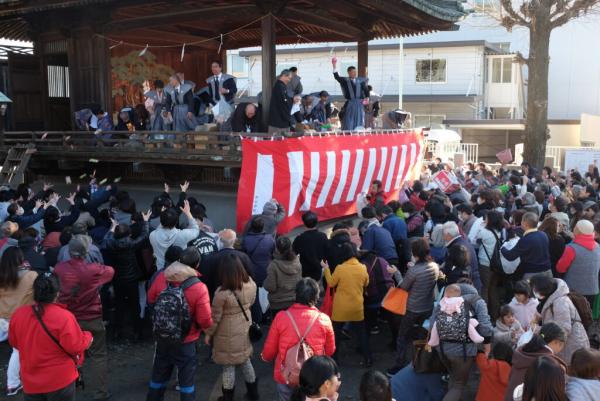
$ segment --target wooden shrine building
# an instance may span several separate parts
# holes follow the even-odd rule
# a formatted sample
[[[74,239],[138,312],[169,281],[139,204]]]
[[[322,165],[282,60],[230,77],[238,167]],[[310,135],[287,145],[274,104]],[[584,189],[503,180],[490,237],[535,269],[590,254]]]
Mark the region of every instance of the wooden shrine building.
[[[144,81],[165,80],[174,72],[183,72],[186,78],[201,85],[210,74],[211,61],[220,59],[226,65],[226,50],[254,46],[262,47],[262,92],[263,116],[265,120],[276,71],[276,45],[315,42],[358,42],[358,74],[368,77],[368,42],[373,39],[414,35],[440,30],[456,29],[455,23],[464,16],[460,0],[453,0],[10,0],[0,2],[0,38],[33,42],[33,49],[0,46],[0,91],[6,93],[11,100],[6,117],[0,115],[0,140],[0,153],[6,154],[13,148],[36,147],[33,159],[41,168],[62,163],[82,163],[95,159],[112,164],[120,163],[156,165],[197,165],[212,168],[239,167],[242,154],[237,143],[222,143],[218,135],[177,133],[175,144],[167,146],[153,142],[149,133],[141,134],[135,148],[127,148],[129,143],[118,139],[103,147],[90,140],[90,133],[74,131],[74,112],[95,104],[112,113],[124,107],[143,103]]]
[[[262,46],[263,100],[267,105],[275,75],[275,45],[308,42],[358,42],[358,66],[360,75],[367,75],[368,40],[419,34],[439,30],[451,30],[463,15],[460,1],[451,0],[136,0],[12,0],[0,3],[0,38],[30,41],[34,43],[34,55],[9,53],[6,82],[9,88],[1,88],[13,101],[9,130],[64,130],[72,128],[73,112],[91,104],[98,104],[106,110],[115,110],[138,97],[141,87],[136,91],[131,88],[141,85],[142,74],[170,71],[184,72],[186,79],[201,83],[210,75],[210,62],[216,58],[224,60],[225,50],[253,46]],[[152,57],[145,65],[134,61],[147,45]],[[185,43],[184,57],[181,62],[182,47]]]

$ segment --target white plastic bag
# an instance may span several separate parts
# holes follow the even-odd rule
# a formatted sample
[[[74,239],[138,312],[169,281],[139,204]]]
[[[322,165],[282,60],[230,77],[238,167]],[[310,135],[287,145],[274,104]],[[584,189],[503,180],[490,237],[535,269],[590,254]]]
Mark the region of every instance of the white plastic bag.
[[[8,338],[9,325],[9,321],[5,319],[0,319],[0,342],[6,341]]]
[[[526,332],[522,334],[517,343],[517,348],[518,348],[528,343],[533,337],[533,331],[530,327]]]
[[[506,274],[513,274],[519,266],[520,262],[520,257],[512,261],[508,261],[500,251],[500,256],[502,264],[503,269]],[[516,237],[506,242],[501,247],[510,251],[518,242],[520,238]]]
[[[366,196],[366,193],[362,193],[358,194],[356,202],[357,213],[360,218],[362,218],[362,209],[367,206],[369,202]]]
[[[221,97],[218,103],[213,108],[213,112],[214,118],[217,123],[223,123],[228,120],[232,113],[234,108],[229,104]]]
[[[259,301],[263,315],[269,308],[268,291],[263,288],[264,287],[259,287],[258,296],[259,294]]]

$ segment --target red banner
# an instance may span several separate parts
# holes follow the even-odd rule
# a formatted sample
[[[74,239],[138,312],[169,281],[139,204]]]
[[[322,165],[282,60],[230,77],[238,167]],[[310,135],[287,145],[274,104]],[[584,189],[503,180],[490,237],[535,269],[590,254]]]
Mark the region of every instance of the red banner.
[[[373,180],[381,180],[387,199],[396,199],[403,183],[418,176],[423,155],[424,141],[421,129],[400,132],[357,135],[336,135],[305,137],[280,140],[266,140],[242,139],[243,162],[237,201],[237,227],[240,231],[251,216],[262,213],[264,203],[275,198],[286,210],[286,218],[279,224],[279,232],[285,233],[302,224],[301,213],[312,209],[322,221],[356,213],[356,200],[360,193],[367,193]]]

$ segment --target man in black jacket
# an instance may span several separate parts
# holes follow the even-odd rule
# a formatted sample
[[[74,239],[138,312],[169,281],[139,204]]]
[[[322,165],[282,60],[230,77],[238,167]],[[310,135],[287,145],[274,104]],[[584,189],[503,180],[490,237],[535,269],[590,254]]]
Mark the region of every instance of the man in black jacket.
[[[124,326],[126,321],[132,321],[136,341],[140,339],[142,334],[142,328],[140,320],[140,307],[138,287],[138,283],[142,276],[142,272],[137,261],[136,251],[142,247],[149,235],[149,219],[151,214],[149,210],[147,213],[142,213],[143,223],[141,234],[135,238],[131,237],[130,225],[120,224],[115,220],[111,219],[112,225],[102,241],[101,247],[108,251],[111,262],[115,270],[115,274],[112,282],[115,294],[116,311],[115,338],[123,335]]]
[[[279,76],[272,90],[269,110],[268,129],[268,134],[281,134],[287,136],[290,130],[290,122],[291,100],[287,95],[287,85],[291,79],[291,72],[285,68]]]

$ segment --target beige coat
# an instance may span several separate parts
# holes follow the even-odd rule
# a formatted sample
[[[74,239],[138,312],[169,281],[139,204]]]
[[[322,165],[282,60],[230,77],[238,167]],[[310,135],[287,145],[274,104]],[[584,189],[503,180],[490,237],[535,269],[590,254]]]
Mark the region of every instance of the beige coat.
[[[9,320],[16,309],[21,306],[33,303],[33,283],[38,276],[37,272],[28,270],[19,270],[19,281],[17,287],[13,288],[0,288],[0,318]]]
[[[205,332],[209,335],[213,337],[213,358],[214,362],[220,365],[238,365],[243,363],[251,357],[253,349],[249,339],[248,332],[251,322],[246,320],[232,292],[227,290],[223,290],[219,287],[215,293],[212,304],[212,313],[213,325]],[[250,309],[255,300],[257,288],[255,282],[251,280],[244,284],[241,291],[235,291],[249,319],[252,320]]]

